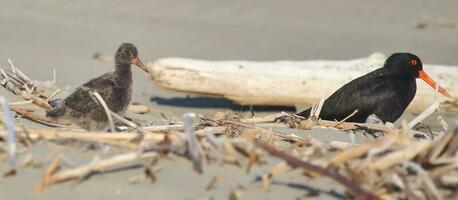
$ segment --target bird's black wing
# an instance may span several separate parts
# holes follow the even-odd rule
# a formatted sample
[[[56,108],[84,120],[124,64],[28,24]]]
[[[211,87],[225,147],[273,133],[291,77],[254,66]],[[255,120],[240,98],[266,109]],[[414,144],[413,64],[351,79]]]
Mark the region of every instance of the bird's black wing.
[[[348,121],[359,122],[364,122],[368,116],[378,109],[380,101],[384,99],[396,96],[396,91],[391,89],[392,86],[385,81],[382,81],[386,78],[384,75],[382,70],[378,69],[363,76],[353,80],[340,88],[325,100],[321,111],[319,117],[328,120],[342,120],[356,110],[359,111]],[[310,109],[309,109],[297,114],[301,116],[308,117],[310,113]]]
[[[80,87],[74,92],[65,99],[65,106],[70,108],[77,112],[86,113],[92,110],[96,107],[100,107],[92,98],[89,93],[91,91],[97,91],[106,101],[105,97],[110,96],[113,91],[111,88],[115,87],[115,82],[109,78],[111,73],[107,73],[97,78],[91,80]]]

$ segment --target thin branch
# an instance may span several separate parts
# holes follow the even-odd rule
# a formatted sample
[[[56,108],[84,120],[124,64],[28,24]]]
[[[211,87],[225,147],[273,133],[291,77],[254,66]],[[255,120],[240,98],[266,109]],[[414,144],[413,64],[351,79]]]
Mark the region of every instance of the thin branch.
[[[8,149],[11,163],[14,167],[16,163],[16,136],[14,123],[12,114],[7,101],[4,97],[0,97],[0,102],[2,105],[2,109],[5,116],[6,127],[8,134],[8,144],[9,148]]]
[[[342,123],[346,121],[357,113],[358,113],[358,109],[355,110],[349,115],[337,123],[334,127],[337,127],[342,124]]]
[[[75,168],[45,176],[35,185],[34,190],[36,192],[40,192],[46,188],[57,183],[80,178],[87,175],[87,174],[103,170],[103,169],[125,163],[134,161],[139,159],[143,159],[150,158],[157,156],[157,153],[153,152],[137,153],[139,152],[133,152],[114,156],[110,158],[96,161],[96,162],[85,165]]]
[[[44,117],[43,116],[34,114],[26,110],[16,107],[11,107],[10,109],[23,117],[33,121],[38,122],[45,125],[50,126],[67,126],[71,125],[71,122],[63,120],[61,120],[57,121],[50,118]]]
[[[108,119],[108,120],[110,127],[111,132],[115,132],[114,124],[113,121],[111,113],[111,111],[108,107],[106,103],[101,96],[97,91],[91,91],[90,94],[95,97],[98,102],[103,108],[105,112]]]
[[[294,167],[299,167],[309,171],[323,175],[333,179],[341,184],[349,190],[353,194],[356,199],[368,199],[372,200],[375,199],[379,199],[378,197],[371,193],[365,190],[360,186],[356,183],[347,178],[342,175],[337,171],[330,168],[324,168],[299,159],[284,152],[280,151],[273,147],[265,143],[259,142],[258,144],[265,150],[270,154],[281,159],[285,161],[290,165]]]
[[[437,111],[437,110],[440,106],[440,103],[437,101],[430,106],[424,111],[410,122],[408,124],[409,129],[412,129],[415,125],[419,123],[428,117],[432,114]]]

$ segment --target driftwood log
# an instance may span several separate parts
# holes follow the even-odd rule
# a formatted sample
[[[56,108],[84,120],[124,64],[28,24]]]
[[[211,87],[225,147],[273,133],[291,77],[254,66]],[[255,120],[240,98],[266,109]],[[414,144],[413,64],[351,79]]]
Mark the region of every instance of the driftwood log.
[[[359,59],[340,61],[317,60],[309,61],[284,61],[264,62],[242,61],[209,61],[179,58],[166,58],[157,60],[153,63],[148,64],[151,79],[160,87],[171,90],[193,94],[226,98],[240,104],[251,105],[281,105],[316,104],[321,98],[326,97],[341,86],[353,79],[382,66],[386,58],[384,54],[374,53],[368,57]],[[454,99],[447,99],[439,95],[441,102],[449,101],[456,107],[458,95],[458,66],[452,66],[425,64],[424,70],[452,95]],[[418,112],[422,111],[434,102],[436,97],[435,90],[421,81],[418,81],[418,93],[409,108],[410,111]]]

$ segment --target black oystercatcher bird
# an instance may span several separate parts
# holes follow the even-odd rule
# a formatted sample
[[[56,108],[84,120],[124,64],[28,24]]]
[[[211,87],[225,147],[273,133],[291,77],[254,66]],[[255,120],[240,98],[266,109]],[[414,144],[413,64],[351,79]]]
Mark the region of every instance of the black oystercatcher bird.
[[[122,115],[126,110],[131,99],[132,87],[132,77],[131,64],[136,65],[146,72],[149,72],[138,57],[137,49],[133,44],[127,43],[123,43],[117,50],[115,56],[115,70],[93,79],[78,88],[64,100],[60,100],[55,104],[54,108],[47,112],[46,116],[58,120],[69,120],[75,124],[89,131],[106,131],[109,126],[108,118],[102,106],[95,102],[88,92],[93,91],[97,91],[112,111]]]
[[[355,122],[364,123],[370,114],[374,114],[384,122],[394,122],[399,118],[415,96],[416,90],[416,78],[420,78],[432,87],[436,88],[436,82],[429,77],[423,70],[422,62],[417,56],[409,53],[394,53],[385,62],[384,66],[356,79],[355,79],[341,87],[325,100],[321,111],[319,117],[326,120],[341,120],[348,116],[356,110],[359,111],[347,120],[349,122]],[[296,115],[307,117],[310,115],[311,109],[308,109]],[[438,87],[438,91],[445,96],[451,97],[442,87]]]

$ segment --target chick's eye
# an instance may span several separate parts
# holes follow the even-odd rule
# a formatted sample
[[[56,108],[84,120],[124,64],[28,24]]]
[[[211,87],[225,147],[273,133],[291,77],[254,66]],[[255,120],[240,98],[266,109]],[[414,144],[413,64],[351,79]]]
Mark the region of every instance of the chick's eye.
[[[410,63],[415,66],[417,65],[417,61],[415,60],[411,60],[411,62]]]

